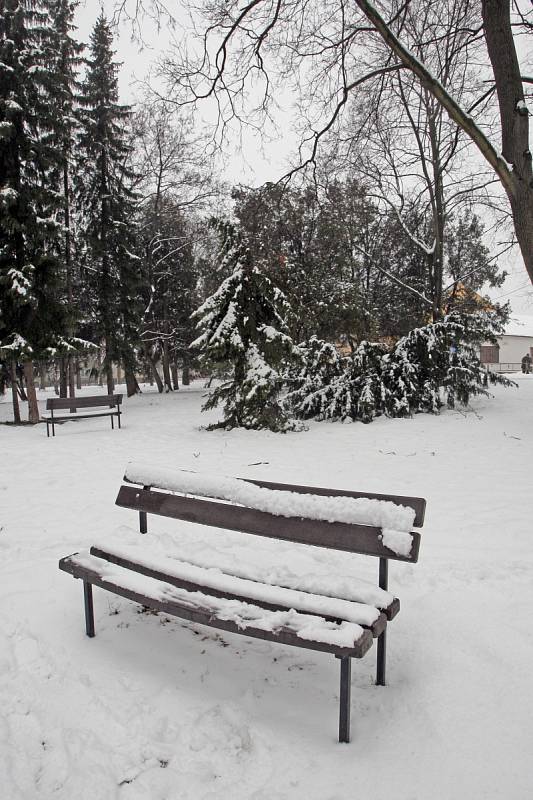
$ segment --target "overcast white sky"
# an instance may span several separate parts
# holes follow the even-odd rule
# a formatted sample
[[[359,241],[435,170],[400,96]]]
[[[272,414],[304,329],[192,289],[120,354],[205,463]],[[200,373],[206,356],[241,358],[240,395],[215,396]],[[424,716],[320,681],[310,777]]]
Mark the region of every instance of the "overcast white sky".
[[[230,183],[240,183],[255,185],[279,178],[286,170],[289,158],[296,145],[296,140],[288,123],[280,136],[275,142],[263,142],[249,134],[242,140],[237,139],[231,144],[221,167],[224,179]],[[132,103],[140,90],[140,83],[145,80],[156,60],[170,46],[171,32],[166,29],[158,30],[153,22],[145,19],[143,27],[144,48],[132,40],[130,27],[124,24],[118,29],[115,44],[118,60],[122,62],[120,77],[121,101]],[[505,266],[510,274],[503,287],[489,292],[493,299],[510,300],[513,308],[518,313],[533,314],[533,291],[518,250],[506,259]],[[81,0],[77,15],[78,34],[81,41],[88,42],[92,27],[102,7],[108,16],[112,18],[115,0]],[[170,6],[177,7],[178,3],[170,2]]]

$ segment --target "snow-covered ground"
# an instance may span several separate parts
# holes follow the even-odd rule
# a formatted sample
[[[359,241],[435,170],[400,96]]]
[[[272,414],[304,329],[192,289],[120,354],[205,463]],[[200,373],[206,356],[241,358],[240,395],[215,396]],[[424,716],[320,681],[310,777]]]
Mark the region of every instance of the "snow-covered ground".
[[[496,390],[495,400],[477,399],[471,409],[405,420],[378,420],[370,425],[312,424],[306,433],[207,432],[198,428],[214,417],[200,414],[201,384],[164,397],[149,391],[124,403],[124,429],[111,431],[108,418],[58,426],[55,439],[46,439],[46,427],[0,427],[0,793],[1,800],[286,800],[451,800],[529,800],[533,795],[533,696],[531,675],[533,660],[533,554],[531,477],[533,461],[533,376],[519,376],[519,390]],[[89,641],[84,632],[81,584],[57,569],[58,558],[97,542],[114,541],[119,527],[136,527],[136,514],[113,505],[128,460],[234,475],[427,497],[428,507],[418,565],[390,562],[390,587],[401,599],[402,611],[389,628],[387,688],[373,686],[375,647],[352,668],[352,743],[337,744],[338,662],[331,656],[225,634],[176,620],[139,612],[139,606],[95,589],[96,638]],[[150,518],[150,528],[163,541],[178,540],[185,553],[212,551],[215,563],[241,564],[248,558],[256,571],[284,572],[305,570],[308,578],[332,573],[339,581],[378,570],[374,560],[302,548]],[[0,400],[0,420],[10,419],[9,397]]]

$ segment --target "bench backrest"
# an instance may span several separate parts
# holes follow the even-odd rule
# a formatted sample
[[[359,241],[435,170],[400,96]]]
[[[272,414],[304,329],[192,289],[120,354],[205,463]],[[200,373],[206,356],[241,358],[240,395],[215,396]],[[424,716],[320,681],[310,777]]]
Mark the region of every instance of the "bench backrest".
[[[86,408],[104,406],[113,407],[121,404],[123,396],[122,394],[114,394],[112,395],[107,395],[85,396],[73,398],[48,398],[46,406],[46,410],[55,409]]]
[[[136,511],[143,515],[148,513],[214,527],[327,548],[413,563],[417,561],[421,535],[415,531],[411,532],[412,542],[409,555],[402,555],[386,547],[382,540],[382,528],[367,525],[283,516],[239,505],[160,491],[152,486],[139,488],[129,485],[122,485],[118,493],[116,504]],[[414,525],[422,526],[425,512],[425,499],[386,495],[300,486],[240,479],[265,488],[326,496],[365,498],[384,500],[413,508],[416,514]]]

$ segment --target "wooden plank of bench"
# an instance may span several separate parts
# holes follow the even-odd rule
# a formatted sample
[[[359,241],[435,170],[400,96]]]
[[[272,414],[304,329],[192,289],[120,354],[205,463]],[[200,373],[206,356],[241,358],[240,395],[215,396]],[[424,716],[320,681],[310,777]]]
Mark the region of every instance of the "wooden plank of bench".
[[[412,531],[412,545],[410,555],[404,556],[396,553],[384,546],[381,540],[381,529],[369,526],[280,516],[244,507],[170,494],[122,485],[116,500],[116,505],[135,510],[204,525],[299,543],[413,563],[417,561],[421,534]]]
[[[271,611],[287,611],[289,606],[275,604],[236,592],[228,592],[173,576],[161,571],[98,547],[92,546],[90,550],[91,555],[101,558],[111,563],[183,589],[193,592],[197,591],[217,597],[228,599],[236,599],[243,602],[248,602]],[[374,638],[380,635],[386,629],[387,616],[381,612],[375,622],[371,625],[366,625],[361,622],[356,623],[370,630]],[[341,618],[333,617],[318,611],[296,608],[298,613],[319,615],[328,620],[336,621]]]
[[[426,501],[424,498],[373,493],[334,489],[327,488],[288,484],[245,478],[238,479],[262,488],[306,494],[312,494],[320,496],[347,497],[356,499],[363,498],[392,502],[398,504],[411,508],[415,511],[414,527],[422,527],[424,522],[426,506]]]
[[[113,395],[105,395],[87,396],[72,398],[48,398],[46,406],[47,410],[51,409],[82,408],[102,406],[117,406],[121,404],[123,395],[119,394]]]
[[[82,414],[74,413],[70,415],[52,416],[48,415],[43,416],[43,420],[55,423],[59,421],[74,420],[96,418],[107,416],[119,416],[119,411],[110,411],[104,412],[100,412],[89,414]]]
[[[302,648],[332,653],[336,655],[357,658],[362,658],[372,645],[372,633],[364,629],[359,640],[355,642],[353,647],[348,648],[298,637],[294,632],[282,627],[277,632],[264,630],[250,626],[241,629],[234,621],[218,619],[210,609],[192,608],[175,602],[159,600],[118,585],[108,580],[103,580],[97,572],[77,564],[69,559],[75,558],[75,554],[60,560],[59,565],[60,569],[103,589],[158,611],[211,627],[242,635]]]

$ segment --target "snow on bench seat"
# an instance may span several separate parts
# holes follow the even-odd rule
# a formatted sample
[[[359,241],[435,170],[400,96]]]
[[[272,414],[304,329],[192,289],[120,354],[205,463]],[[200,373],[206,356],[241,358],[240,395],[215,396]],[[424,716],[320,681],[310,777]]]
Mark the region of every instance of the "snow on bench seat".
[[[205,568],[179,559],[162,556],[144,547],[134,546],[96,545],[91,548],[91,554],[145,574],[157,573],[157,577],[166,577],[201,586],[208,592],[213,590],[240,598],[244,600],[281,607],[311,614],[343,620],[372,628],[381,619],[380,611],[372,605],[324,596],[242,578],[224,572],[218,568]],[[378,634],[385,625],[380,624]]]
[[[93,548],[122,555],[137,563],[164,562],[166,572],[185,579],[185,575],[177,573],[181,569],[180,562],[186,562],[187,566],[202,570],[206,580],[213,581],[210,588],[217,588],[215,581],[218,573],[249,583],[255,587],[259,585],[290,590],[310,596],[316,595],[344,602],[369,606],[386,613],[391,620],[399,610],[399,602],[393,594],[360,577],[339,573],[338,566],[329,554],[320,556],[319,562],[314,554],[302,551],[298,546],[283,544],[283,564],[273,564],[274,546],[268,541],[263,540],[253,546],[238,546],[234,539],[228,540],[226,548],[216,547],[211,539],[204,541],[196,537],[178,538],[175,531],[170,535],[162,533],[156,534],[148,533],[140,537],[138,531],[127,526],[121,526],[113,531],[113,546],[109,547],[109,537],[94,540]]]
[[[243,601],[216,597],[202,592],[191,592],[116,565],[85,551],[61,560],[60,567],[77,577],[82,577],[101,587],[175,615],[195,620],[195,612],[209,618],[209,624],[244,633],[248,631],[253,635],[263,632],[268,639],[278,638],[290,644],[297,644],[292,639],[300,640],[312,648],[349,651],[355,657],[361,657],[371,646],[372,634],[357,624],[344,620],[340,622],[329,621],[320,616],[301,613],[295,610],[271,611]]]
[[[130,463],[126,469],[124,478],[129,482],[178,493],[222,500],[279,516],[300,518],[381,527],[384,545],[399,555],[409,556],[412,544],[411,530],[416,516],[414,509],[388,501],[365,498],[304,494],[288,491],[263,488],[240,479],[212,474],[176,470],[150,465]]]

